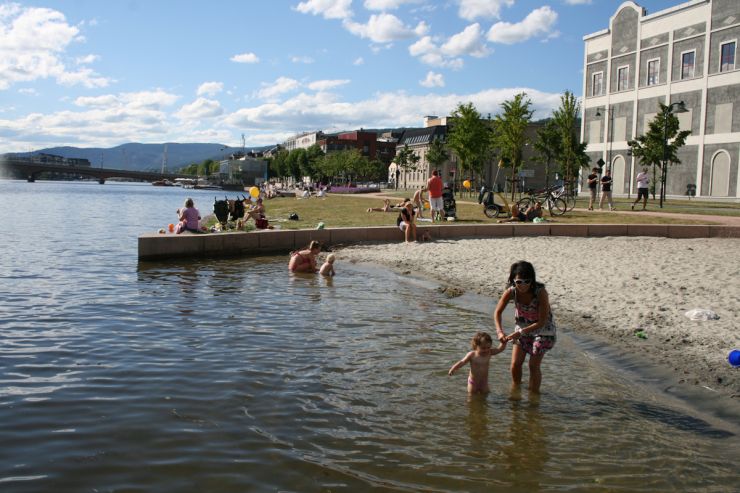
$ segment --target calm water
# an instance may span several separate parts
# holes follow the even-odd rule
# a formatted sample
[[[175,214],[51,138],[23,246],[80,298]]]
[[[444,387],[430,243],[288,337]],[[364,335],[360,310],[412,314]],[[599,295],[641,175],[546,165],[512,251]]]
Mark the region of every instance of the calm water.
[[[137,264],[136,236],[172,222],[188,192],[141,185],[0,181],[0,208],[5,214],[0,272],[0,492],[184,491],[211,492],[284,491],[539,491],[600,492],[730,491],[737,489],[738,431],[730,422],[710,418],[602,363],[565,333],[545,362],[544,393],[539,403],[508,394],[508,352],[494,358],[491,371],[493,393],[484,399],[466,397],[466,371],[447,377],[448,367],[466,352],[471,334],[488,327],[492,302],[477,303],[476,309],[450,304],[420,283],[339,262],[336,280],[289,276],[284,257]],[[209,211],[214,192],[190,192],[203,212]]]

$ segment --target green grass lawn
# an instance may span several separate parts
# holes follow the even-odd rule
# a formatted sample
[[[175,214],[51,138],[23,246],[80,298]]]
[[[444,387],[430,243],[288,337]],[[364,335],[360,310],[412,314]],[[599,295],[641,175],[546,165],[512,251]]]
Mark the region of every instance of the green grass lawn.
[[[271,225],[278,225],[282,229],[314,229],[322,221],[326,228],[368,226],[395,226],[398,212],[367,212],[368,207],[382,207],[384,199],[360,194],[330,194],[324,198],[316,198],[302,199],[282,197],[265,201],[267,216]],[[618,199],[615,204],[619,210],[630,212],[625,214],[581,210],[587,206],[587,199],[579,198],[576,210],[559,217],[551,217],[545,212],[546,219],[555,223],[576,224],[710,224],[706,221],[675,218],[657,217],[630,211],[630,202],[626,199]],[[662,210],[666,212],[690,212],[704,214],[719,215],[720,211],[728,215],[740,215],[740,204],[728,203],[712,203],[700,201],[675,201],[669,200]],[[477,204],[477,196],[458,196],[456,196],[458,221],[443,224],[491,224],[497,221],[484,216],[482,205]],[[388,191],[388,196],[402,198],[410,195],[409,191]],[[659,210],[657,202],[648,201],[648,210]],[[287,218],[294,211],[299,217],[299,221],[292,221]]]

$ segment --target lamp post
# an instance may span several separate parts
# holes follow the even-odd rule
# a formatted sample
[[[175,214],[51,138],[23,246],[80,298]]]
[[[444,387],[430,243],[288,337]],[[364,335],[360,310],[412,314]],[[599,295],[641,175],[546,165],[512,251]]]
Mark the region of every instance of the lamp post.
[[[613,136],[613,116],[614,108],[609,106],[603,109],[609,115],[609,129],[608,136],[607,159],[606,164],[608,162],[607,169],[611,169],[611,156]],[[599,166],[599,173],[600,177],[605,163],[601,158],[597,163]],[[600,117],[601,113],[598,108],[594,116]],[[597,188],[597,194],[598,192],[598,186]]]
[[[667,179],[668,153],[668,145],[667,141],[668,137],[668,116],[673,113],[684,113],[688,111],[685,107],[685,103],[682,101],[668,104],[663,113],[664,126],[663,151],[663,162],[661,178],[661,185],[659,205],[661,209],[665,200]]]

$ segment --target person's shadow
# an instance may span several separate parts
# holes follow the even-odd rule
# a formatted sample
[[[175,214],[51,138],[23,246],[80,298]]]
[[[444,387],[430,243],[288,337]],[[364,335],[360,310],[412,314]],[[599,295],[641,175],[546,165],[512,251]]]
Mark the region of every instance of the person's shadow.
[[[529,401],[511,400],[511,421],[505,442],[501,448],[502,455],[508,481],[518,491],[539,491],[541,480],[546,477],[543,472],[549,458],[546,429],[541,422],[542,417],[539,407],[539,396],[531,395]]]

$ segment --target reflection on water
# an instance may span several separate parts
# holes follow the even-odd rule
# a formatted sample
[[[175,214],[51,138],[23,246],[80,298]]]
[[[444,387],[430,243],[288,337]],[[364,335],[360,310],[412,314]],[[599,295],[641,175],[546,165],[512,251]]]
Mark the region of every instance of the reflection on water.
[[[684,408],[588,358],[565,333],[545,360],[542,398],[510,393],[509,350],[491,359],[489,396],[467,396],[465,371],[449,378],[447,370],[467,348],[472,333],[491,326],[492,299],[478,311],[452,305],[432,291],[392,275],[341,263],[340,253],[336,279],[288,274],[286,256],[136,264],[135,240],[141,226],[122,224],[113,239],[103,210],[114,210],[121,199],[139,210],[177,207],[183,198],[133,186],[106,189],[41,183],[46,195],[31,194],[27,184],[9,186],[0,182],[0,202],[13,193],[13,206],[39,219],[47,235],[41,236],[13,223],[0,264],[0,487],[3,492],[48,491],[472,491],[618,491],[641,492],[686,491],[724,492],[736,481],[737,429]],[[87,226],[71,241],[57,229],[59,202]]]

